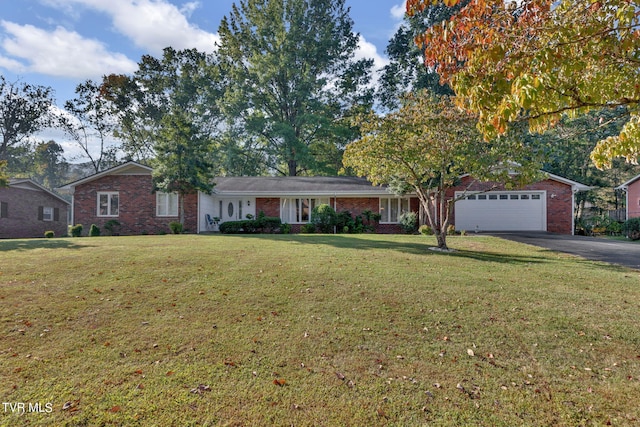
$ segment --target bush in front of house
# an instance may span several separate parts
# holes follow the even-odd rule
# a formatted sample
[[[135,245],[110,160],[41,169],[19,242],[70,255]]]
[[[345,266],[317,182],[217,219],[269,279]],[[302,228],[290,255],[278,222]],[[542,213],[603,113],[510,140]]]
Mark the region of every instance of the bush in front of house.
[[[330,205],[326,204],[321,204],[313,208],[311,215],[310,224],[311,224],[322,233],[332,233],[337,224],[336,222],[337,216],[336,212]]]
[[[429,225],[424,224],[420,226],[418,230],[420,234],[425,235],[432,235],[434,234],[433,231]]]
[[[44,232],[44,237],[47,238],[51,238],[55,237],[55,232],[51,230],[49,230]]]
[[[623,228],[625,236],[632,240],[640,240],[640,218],[631,218],[624,223]]]
[[[83,228],[82,224],[77,224],[74,226],[69,226],[69,231],[72,237],[81,237]]]
[[[418,215],[414,212],[403,212],[398,219],[399,224],[403,232],[407,234],[411,234],[415,233],[418,229]]]
[[[95,224],[93,224],[90,226],[89,235],[91,237],[95,237],[100,236],[101,232],[99,227]]]
[[[181,234],[183,231],[183,226],[180,222],[174,221],[173,221],[169,223],[169,227],[173,235],[174,234]]]
[[[228,221],[220,224],[219,229],[221,233],[228,234],[245,234],[268,233],[275,233],[281,230],[282,224],[280,217],[268,217],[261,211],[255,219],[249,219],[237,221]]]

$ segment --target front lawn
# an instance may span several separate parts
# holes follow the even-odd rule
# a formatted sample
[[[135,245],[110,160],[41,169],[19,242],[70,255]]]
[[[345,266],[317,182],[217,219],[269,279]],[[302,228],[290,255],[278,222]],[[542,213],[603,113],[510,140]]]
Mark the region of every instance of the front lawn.
[[[568,256],[488,236],[450,237],[453,254],[429,251],[435,240],[425,236],[337,235],[268,235],[262,236],[170,235],[0,241],[0,399],[0,426],[192,426],[217,425],[374,426],[447,425],[522,426],[635,425],[640,422],[640,272]]]

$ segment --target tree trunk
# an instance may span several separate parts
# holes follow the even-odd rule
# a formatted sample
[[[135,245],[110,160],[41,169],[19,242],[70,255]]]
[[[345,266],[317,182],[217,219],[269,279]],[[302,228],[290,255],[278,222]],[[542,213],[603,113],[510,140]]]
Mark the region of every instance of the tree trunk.
[[[444,250],[448,250],[449,249],[446,242],[446,229],[443,233],[442,229],[441,230],[435,231],[436,238],[438,247],[438,249]]]
[[[297,161],[294,159],[292,159],[288,161],[288,176],[297,176]]]
[[[185,195],[183,194],[179,194],[179,221],[182,226],[183,230],[184,230],[185,217],[184,208],[184,199]]]

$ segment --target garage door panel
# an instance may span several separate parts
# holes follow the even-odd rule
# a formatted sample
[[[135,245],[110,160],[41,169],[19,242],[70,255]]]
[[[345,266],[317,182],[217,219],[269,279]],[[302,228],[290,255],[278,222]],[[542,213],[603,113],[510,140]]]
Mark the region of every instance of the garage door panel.
[[[471,195],[471,199],[462,199],[455,203],[455,224],[457,230],[478,231],[546,231],[546,214],[545,199],[543,193],[521,192],[510,192],[508,193],[492,193]]]

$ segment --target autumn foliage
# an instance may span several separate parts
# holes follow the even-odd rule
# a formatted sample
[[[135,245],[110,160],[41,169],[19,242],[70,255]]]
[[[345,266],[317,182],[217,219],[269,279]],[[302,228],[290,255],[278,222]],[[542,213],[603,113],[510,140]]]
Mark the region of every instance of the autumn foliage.
[[[498,0],[472,0],[449,20],[433,27],[416,38],[416,43],[424,47],[427,66],[436,68],[443,81],[449,83],[456,93],[458,104],[478,114],[482,131],[488,137],[504,133],[511,122],[527,120],[532,131],[542,131],[554,125],[564,113],[578,115],[597,108],[627,107],[631,118],[620,134],[601,140],[591,156],[598,167],[610,166],[612,158],[620,156],[631,162],[637,162],[640,151],[640,85],[637,78],[640,64],[640,15],[636,2],[627,0],[563,0],[559,2],[548,0],[524,0],[519,2]],[[407,0],[407,13],[412,14],[441,0]],[[456,5],[459,0],[444,0],[445,5]]]

